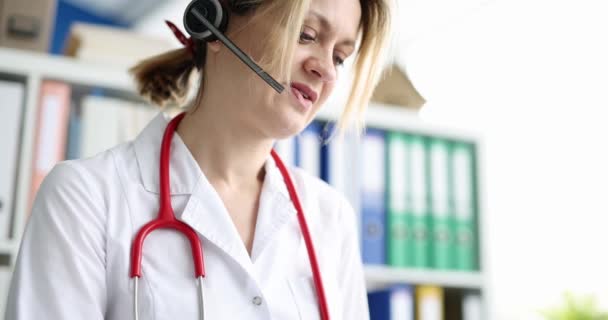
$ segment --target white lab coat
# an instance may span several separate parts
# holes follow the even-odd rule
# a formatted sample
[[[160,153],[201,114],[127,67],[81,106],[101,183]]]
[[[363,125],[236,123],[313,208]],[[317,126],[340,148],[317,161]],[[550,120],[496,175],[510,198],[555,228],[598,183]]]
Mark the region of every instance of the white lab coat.
[[[159,158],[162,135],[169,119],[160,112],[134,141],[120,145],[89,159],[62,162],[51,171],[38,192],[20,250],[9,295],[6,320],[60,319],[64,320],[133,319],[133,282],[129,277],[131,241],[140,227],[157,216],[159,189]],[[205,177],[177,133],[172,142],[170,159],[171,197],[176,216],[197,231],[203,245],[207,277],[204,281],[206,319],[302,319],[309,320],[320,319],[308,257],[294,208],[281,175],[271,157],[267,161],[252,252],[249,256],[219,196]],[[296,168],[291,173],[304,208],[318,257],[332,319],[369,319],[367,301],[354,212],[344,197],[323,182]],[[140,319],[168,319],[199,320],[199,304],[189,243],[172,231],[152,232],[145,242],[139,293]]]

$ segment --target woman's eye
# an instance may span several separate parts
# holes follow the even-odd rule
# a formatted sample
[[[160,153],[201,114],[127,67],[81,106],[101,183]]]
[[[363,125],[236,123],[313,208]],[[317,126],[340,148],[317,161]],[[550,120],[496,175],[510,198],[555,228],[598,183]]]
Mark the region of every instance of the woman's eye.
[[[308,43],[315,42],[316,40],[316,34],[313,29],[308,28],[304,27],[306,28],[303,28],[300,34],[300,37],[299,42],[302,43]]]
[[[342,66],[344,63],[344,59],[340,58],[342,57],[336,56],[334,58],[334,64],[337,66]]]
[[[309,34],[305,32],[302,32],[300,35],[300,42],[303,43],[307,43],[314,42],[316,39],[314,35]]]

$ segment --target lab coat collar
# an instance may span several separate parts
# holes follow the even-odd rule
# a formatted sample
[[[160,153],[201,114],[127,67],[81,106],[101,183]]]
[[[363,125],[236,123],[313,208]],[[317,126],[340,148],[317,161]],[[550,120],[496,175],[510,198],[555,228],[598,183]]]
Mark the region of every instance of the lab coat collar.
[[[290,197],[282,176],[276,164],[270,155],[265,164],[265,176],[260,197],[251,256],[249,256],[237,230],[230,218],[225,206],[217,192],[203,174],[193,191],[193,194],[182,213],[176,212],[176,216],[223,250],[227,253],[245,269],[254,276],[256,270],[251,268],[263,252],[267,245],[273,241],[278,233],[289,221],[297,219],[297,212]]]
[[[146,127],[139,135],[134,142],[135,152],[140,171],[140,175],[143,186],[147,191],[159,194],[160,190],[159,184],[160,153],[162,138],[166,127],[171,119],[165,112],[160,112]],[[179,135],[175,134],[171,143],[170,158],[170,191],[171,195],[192,194],[196,185],[205,177],[195,160]],[[290,200],[289,194],[286,185],[280,172],[273,158],[269,155],[265,165],[266,174],[264,183],[268,184],[267,191],[277,192],[285,199]]]
[[[194,191],[182,213],[176,212],[176,216],[221,249],[237,262],[242,268],[256,278],[256,272],[253,267],[257,259],[286,223],[292,219],[297,219],[296,211],[289,197],[285,186],[279,184],[280,172],[278,177],[276,176],[278,169],[270,157],[266,163],[267,173],[263,185],[259,203],[258,215],[255,228],[255,233],[251,256],[249,256],[237,230],[219,195],[208,181],[204,175],[194,189]]]
[[[159,169],[160,171],[160,153],[162,138],[166,127],[171,118],[163,112],[160,112],[146,127],[139,135],[134,142],[134,147],[137,161],[140,171],[140,175],[143,186],[147,191],[159,194],[160,190]],[[170,158],[169,165],[170,171],[170,191],[171,195],[183,195],[192,194],[194,188],[197,183],[202,177],[202,173],[196,162],[178,134],[175,134],[171,143]]]
[[[273,158],[270,155],[265,165],[266,174],[261,197],[260,196],[258,215],[256,224],[254,241],[251,254],[251,258],[254,263],[262,253],[269,242],[271,242],[278,231],[289,221],[297,218],[297,212],[289,195],[284,179]]]

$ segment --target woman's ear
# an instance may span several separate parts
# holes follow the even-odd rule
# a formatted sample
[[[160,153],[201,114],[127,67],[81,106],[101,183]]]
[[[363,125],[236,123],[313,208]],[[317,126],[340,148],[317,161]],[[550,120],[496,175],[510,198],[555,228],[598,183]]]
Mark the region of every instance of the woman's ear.
[[[215,40],[207,43],[208,49],[216,53],[220,51],[221,45],[220,41],[219,40]]]

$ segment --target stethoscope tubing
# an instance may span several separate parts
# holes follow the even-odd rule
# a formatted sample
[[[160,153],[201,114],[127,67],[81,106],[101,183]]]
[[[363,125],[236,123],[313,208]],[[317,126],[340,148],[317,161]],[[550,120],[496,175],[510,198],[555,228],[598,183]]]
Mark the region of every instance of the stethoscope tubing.
[[[292,180],[286,167],[280,158],[274,150],[272,150],[271,154],[285,181],[291,199],[297,211],[300,228],[305,242],[310,264],[312,269],[313,279],[318,298],[321,316],[321,319],[325,320],[329,320],[329,313],[322,279],[320,274],[320,270],[316,254],[308,226],[300,200]]]
[[[170,146],[177,127],[186,113],[181,113],[171,120],[165,130],[161,146],[160,163],[160,192],[158,217],[144,225],[136,235],[131,247],[131,264],[130,277],[135,279],[134,298],[134,312],[135,320],[139,320],[138,299],[138,281],[142,276],[141,265],[144,240],[151,232],[157,229],[172,229],[186,236],[190,243],[194,266],[195,277],[198,281],[199,295],[200,319],[204,320],[204,296],[202,280],[205,276],[203,250],[201,242],[195,230],[183,222],[176,219],[171,203],[170,194],[170,179],[169,168]],[[286,167],[275,151],[271,149],[271,154],[286,184],[291,199],[297,211],[298,220],[305,243],[311,267],[319,305],[321,320],[329,320],[329,313],[318,261],[308,226],[300,200],[292,180]]]

